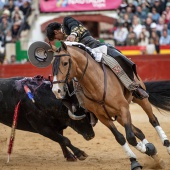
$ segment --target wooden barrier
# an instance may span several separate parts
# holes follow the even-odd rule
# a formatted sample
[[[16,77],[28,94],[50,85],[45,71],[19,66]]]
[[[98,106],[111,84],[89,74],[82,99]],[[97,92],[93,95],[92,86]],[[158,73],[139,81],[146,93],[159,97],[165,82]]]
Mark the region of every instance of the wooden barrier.
[[[141,78],[145,81],[151,81],[166,80],[170,80],[170,56],[168,55],[142,55],[138,56],[134,55],[129,57],[132,61],[136,63],[137,67],[137,71]],[[37,75],[43,75],[44,77],[48,77],[48,75],[52,74],[52,70],[51,66],[50,66],[46,68],[37,68],[29,63],[25,63],[27,64],[22,64],[4,65],[0,65],[0,76],[1,78],[5,78],[19,76],[24,76],[31,77]]]
[[[30,63],[26,63],[24,64],[12,64],[4,65],[0,65],[0,77],[2,78],[6,78],[18,76],[32,77],[36,75],[42,75],[47,78],[51,73],[52,76],[52,70],[51,66],[50,66],[46,68],[38,68],[34,66]]]

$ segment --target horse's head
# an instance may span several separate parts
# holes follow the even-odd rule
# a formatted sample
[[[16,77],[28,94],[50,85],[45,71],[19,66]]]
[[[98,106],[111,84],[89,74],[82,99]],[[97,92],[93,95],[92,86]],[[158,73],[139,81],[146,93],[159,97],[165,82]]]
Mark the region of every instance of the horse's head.
[[[65,43],[63,42],[61,42],[61,46],[57,51],[58,54],[55,57],[53,64],[53,86],[52,90],[58,99],[63,99],[65,97],[66,93],[67,84],[72,80],[73,76],[72,72],[73,72],[71,68],[72,68],[72,62],[71,57],[68,51],[67,52],[67,47]]]

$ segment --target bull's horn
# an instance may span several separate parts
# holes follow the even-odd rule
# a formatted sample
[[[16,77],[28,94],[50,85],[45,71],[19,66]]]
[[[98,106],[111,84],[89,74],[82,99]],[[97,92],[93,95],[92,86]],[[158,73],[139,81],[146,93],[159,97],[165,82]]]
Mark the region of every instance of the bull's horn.
[[[77,116],[73,114],[70,110],[68,110],[68,114],[71,119],[76,120],[80,120],[84,118],[85,117],[87,116],[85,114],[81,116]]]

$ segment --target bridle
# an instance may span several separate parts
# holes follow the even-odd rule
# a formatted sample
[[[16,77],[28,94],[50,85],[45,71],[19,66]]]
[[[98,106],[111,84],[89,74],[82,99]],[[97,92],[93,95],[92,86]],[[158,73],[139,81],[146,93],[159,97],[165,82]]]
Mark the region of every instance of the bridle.
[[[68,87],[68,82],[70,75],[71,68],[72,64],[71,55],[68,53],[66,54],[55,55],[54,57],[62,57],[69,56],[70,57],[69,60],[69,65],[68,70],[66,76],[64,80],[61,80],[53,81],[53,84],[63,83],[66,85],[64,87],[65,89],[68,93],[70,97],[75,94],[77,90],[74,90],[71,94]],[[85,67],[82,74],[80,79],[79,82],[79,84],[82,80],[86,72],[88,65],[88,56],[85,58],[87,58]],[[59,68],[58,68],[59,70],[61,69]],[[61,70],[60,72],[62,73]]]

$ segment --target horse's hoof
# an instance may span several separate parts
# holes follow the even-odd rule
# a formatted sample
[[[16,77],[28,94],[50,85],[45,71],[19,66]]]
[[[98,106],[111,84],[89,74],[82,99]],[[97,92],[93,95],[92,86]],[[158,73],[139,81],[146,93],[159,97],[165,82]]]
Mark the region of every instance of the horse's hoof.
[[[157,164],[161,169],[164,169],[165,168],[165,164],[164,160],[160,157],[159,157],[158,153],[152,156],[152,157]]]
[[[82,150],[81,154],[78,154],[80,155],[76,157],[80,160],[84,160],[89,156],[84,152]]]
[[[152,143],[148,143],[144,146],[146,146],[146,152],[145,153],[150,156],[152,156],[156,154],[157,152],[156,148],[155,147]]]
[[[131,170],[141,170],[142,168],[142,166],[135,160],[131,162]]]

